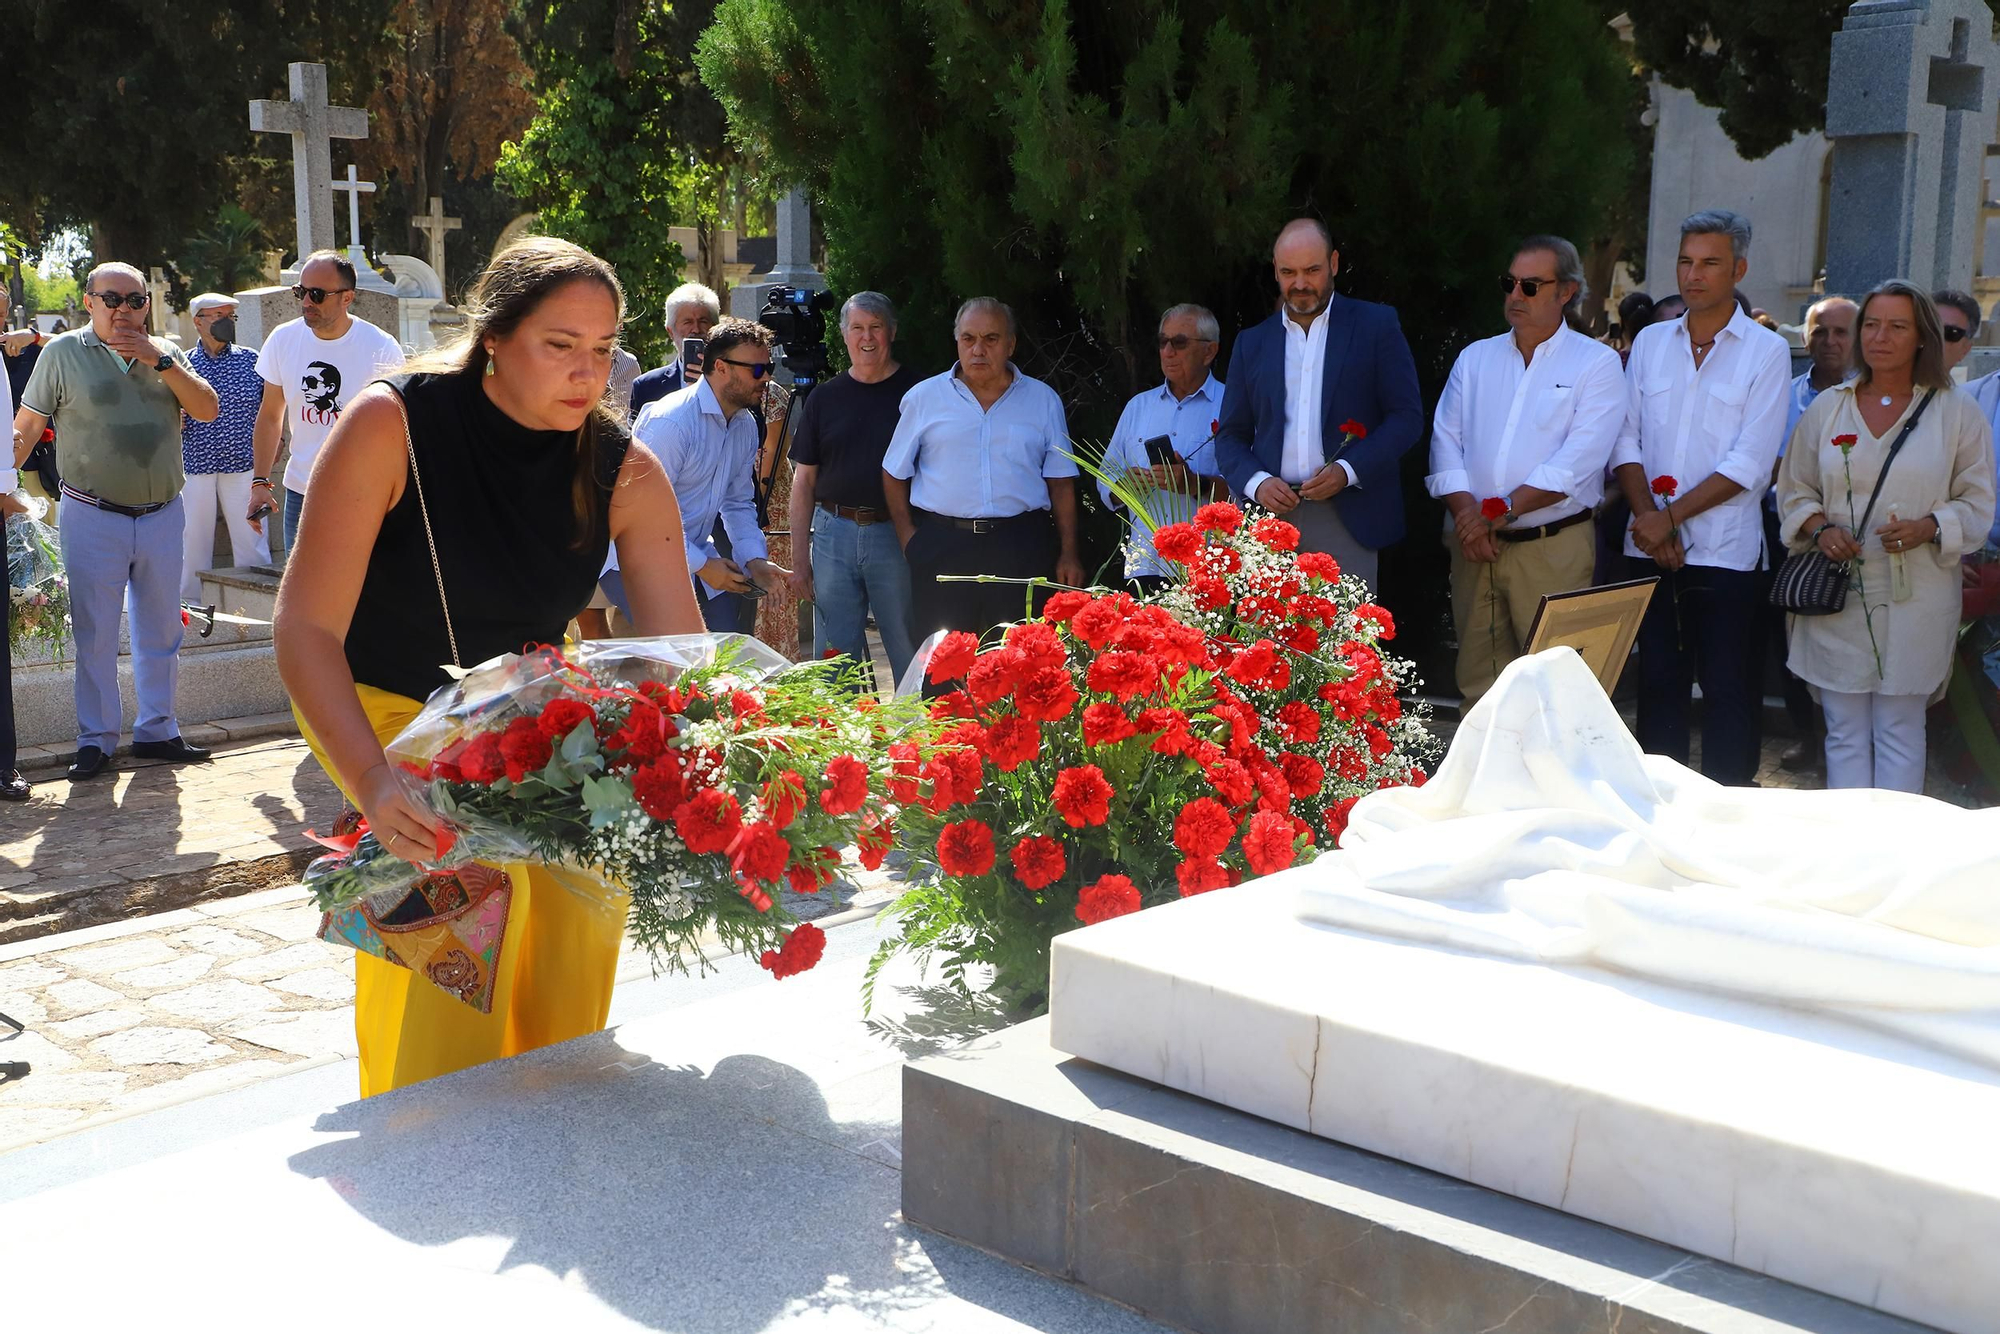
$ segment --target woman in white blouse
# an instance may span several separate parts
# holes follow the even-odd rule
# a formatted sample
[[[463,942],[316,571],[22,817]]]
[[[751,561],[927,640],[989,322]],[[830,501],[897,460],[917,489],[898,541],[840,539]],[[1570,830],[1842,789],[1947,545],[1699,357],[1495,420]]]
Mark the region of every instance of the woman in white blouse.
[[[1960,607],[1959,557],[1982,546],[1995,513],[1995,468],[1989,424],[1974,400],[1954,386],[1944,366],[1942,327],[1928,294],[1906,282],[1889,280],[1864,297],[1857,323],[1856,380],[1821,393],[1799,420],[1783,459],[1777,486],[1784,541],[1793,552],[1817,548],[1832,561],[1852,562],[1847,601],[1837,615],[1791,618],[1789,667],[1821,697],[1827,722],[1828,787],[1869,787],[1921,793],[1925,774],[1925,709],[1945,689]],[[1909,416],[1935,392],[1887,474],[1865,533],[1858,530],[1892,446]]]

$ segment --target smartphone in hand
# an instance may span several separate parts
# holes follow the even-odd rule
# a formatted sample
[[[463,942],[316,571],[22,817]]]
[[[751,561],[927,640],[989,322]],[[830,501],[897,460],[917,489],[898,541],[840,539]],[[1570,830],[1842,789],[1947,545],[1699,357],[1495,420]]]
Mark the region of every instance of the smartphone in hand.
[[[698,337],[692,337],[681,340],[681,357],[684,374],[701,371],[705,352],[706,340]]]
[[[1181,462],[1180,457],[1174,448],[1171,437],[1167,435],[1160,435],[1144,440],[1143,446],[1147,453],[1150,463],[1154,465],[1167,465]]]

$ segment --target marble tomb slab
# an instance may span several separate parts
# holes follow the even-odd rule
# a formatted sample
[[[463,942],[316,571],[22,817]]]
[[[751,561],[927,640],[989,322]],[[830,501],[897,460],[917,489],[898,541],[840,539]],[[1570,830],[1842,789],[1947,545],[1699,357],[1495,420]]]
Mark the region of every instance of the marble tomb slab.
[[[2000,1073],[1840,1021],[1587,969],[1561,970],[1353,933],[1298,920],[1296,892],[1268,881],[1200,896],[1057,937],[1053,950],[1050,1041],[1057,1050],[1255,1115],[1959,1334],[2000,1333]]]

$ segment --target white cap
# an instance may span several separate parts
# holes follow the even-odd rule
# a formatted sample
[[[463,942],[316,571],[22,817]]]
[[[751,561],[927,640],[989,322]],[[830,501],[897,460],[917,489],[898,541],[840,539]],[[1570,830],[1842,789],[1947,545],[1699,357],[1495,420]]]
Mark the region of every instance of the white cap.
[[[239,304],[238,299],[232,296],[214,292],[207,292],[194,297],[189,304],[188,310],[191,315],[219,307],[234,307]]]

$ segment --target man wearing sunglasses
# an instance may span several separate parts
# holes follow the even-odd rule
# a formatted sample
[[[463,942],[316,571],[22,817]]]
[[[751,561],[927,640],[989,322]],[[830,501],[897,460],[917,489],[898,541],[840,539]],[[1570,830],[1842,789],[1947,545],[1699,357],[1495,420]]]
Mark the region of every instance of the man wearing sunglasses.
[[[1624,422],[1625,391],[1620,358],[1610,347],[1575,331],[1568,323],[1586,293],[1582,262],[1575,245],[1558,236],[1532,236],[1521,242],[1499,285],[1508,333],[1471,344],[1458,356],[1435,410],[1427,489],[1448,508],[1445,541],[1450,553],[1453,614],[1459,643],[1456,674],[1466,710],[1476,703],[1523,648],[1543,596],[1589,586],[1597,557],[1593,516],[1602,496],[1606,464]]]
[[[1981,323],[1980,309],[1977,301],[1964,292],[1939,291],[1934,297],[1945,340],[1944,354],[1948,370],[1957,367],[1968,354]],[[2000,466],[2000,370],[1966,383],[1964,389],[1974,397],[1996,428],[1995,441],[1996,464]],[[1988,547],[2000,548],[2000,517],[1989,533]]]
[[[643,406],[633,426],[633,437],[655,452],[671,482],[680,507],[684,544],[706,624],[714,632],[752,633],[756,598],[780,586],[791,572],[772,563],[756,510],[753,473],[760,439],[752,407],[760,400],[771,365],[772,332],[750,320],[731,318],[717,324],[708,337],[702,376],[683,389]],[[721,556],[711,535],[719,517],[731,543],[734,559]]]
[[[346,404],[370,382],[403,363],[403,349],[389,333],[352,315],[357,275],[352,261],[340,251],[322,250],[309,255],[291,292],[299,304],[300,316],[273,329],[259,352],[256,368],[264,386],[254,437],[254,467],[247,513],[258,532],[275,499],[271,480],[285,429],[290,428],[291,453],[283,478],[284,536],[288,543],[296,532],[314,460]]]
[[[25,389],[13,425],[13,464],[20,465],[51,420],[55,423],[63,499],[58,507],[60,540],[68,577],[76,655],[75,695],[79,745],[68,776],[85,781],[105,769],[116,749],[123,721],[118,679],[120,624],[129,588],[131,654],[138,707],[132,752],[137,757],[205,761],[209,753],[181,739],[174,704],[182,630],[180,605],[183,547],[181,418],[212,422],[219,412],[218,395],[191,368],[183,354],[154,340],[147,332],[148,293],[139,269],[108,262],[91,270],[83,286],[91,326],[55,339],[45,348]]]

